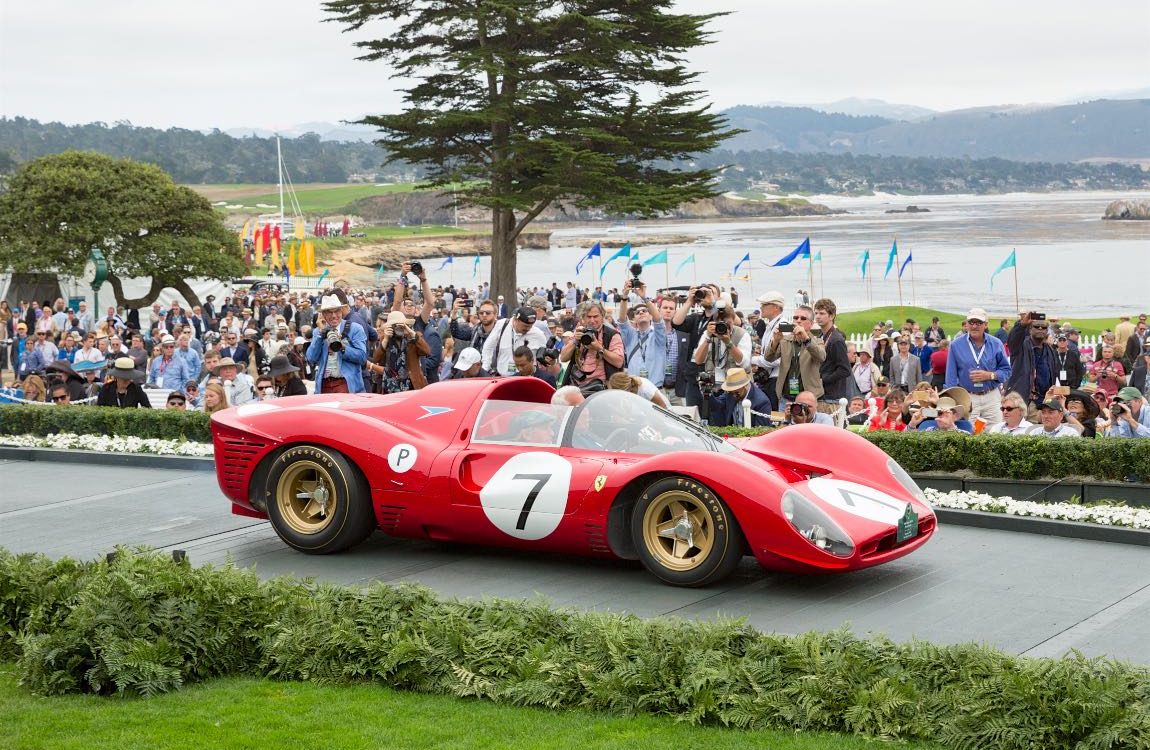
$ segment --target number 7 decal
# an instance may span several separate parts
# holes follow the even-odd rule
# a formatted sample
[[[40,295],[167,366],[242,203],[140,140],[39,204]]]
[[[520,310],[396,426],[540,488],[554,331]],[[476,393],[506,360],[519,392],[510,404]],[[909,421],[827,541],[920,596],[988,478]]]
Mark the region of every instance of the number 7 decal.
[[[521,530],[525,528],[531,509],[543,487],[552,476],[549,474],[514,474],[513,480],[534,480],[536,485],[529,491],[525,502],[521,511],[515,528]]]

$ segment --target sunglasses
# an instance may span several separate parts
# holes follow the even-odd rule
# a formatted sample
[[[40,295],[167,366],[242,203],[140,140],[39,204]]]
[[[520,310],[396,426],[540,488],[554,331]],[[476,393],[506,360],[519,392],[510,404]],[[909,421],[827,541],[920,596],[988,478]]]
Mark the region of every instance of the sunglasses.
[[[60,402],[68,400],[69,397],[66,395],[61,395],[57,396],[52,396],[52,402]]]
[[[808,316],[797,315],[793,316],[792,320],[798,321],[809,320],[809,316]]]
[[[972,320],[966,320],[967,324],[976,326],[985,325],[984,321]]]
[[[1020,407],[1004,406],[1002,408],[1001,406],[1001,411],[1006,412],[1010,412],[1018,409]]]
[[[184,406],[186,402],[178,400],[171,400],[167,402],[167,406]]]

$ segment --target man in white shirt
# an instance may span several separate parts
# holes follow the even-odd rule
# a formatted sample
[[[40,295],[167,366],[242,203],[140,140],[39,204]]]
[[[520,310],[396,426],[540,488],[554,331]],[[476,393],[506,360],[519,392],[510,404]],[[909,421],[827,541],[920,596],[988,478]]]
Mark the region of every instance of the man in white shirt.
[[[1056,438],[1067,437],[1080,438],[1079,432],[1063,422],[1063,405],[1061,400],[1057,398],[1050,398],[1040,404],[1039,410],[1041,425],[1029,433],[1032,436],[1039,436]]]
[[[985,431],[988,434],[1028,435],[1034,430],[1039,429],[1037,425],[1025,419],[1027,412],[1027,406],[1025,401],[1017,392],[1012,392],[1003,397],[1001,409],[1004,421],[988,426]]]
[[[515,375],[517,371],[514,361],[514,350],[521,346],[526,346],[536,352],[546,346],[546,338],[540,329],[535,327],[537,317],[535,311],[528,307],[519,307],[512,317],[503,319],[496,324],[484,344],[482,368],[491,373],[504,376]]]

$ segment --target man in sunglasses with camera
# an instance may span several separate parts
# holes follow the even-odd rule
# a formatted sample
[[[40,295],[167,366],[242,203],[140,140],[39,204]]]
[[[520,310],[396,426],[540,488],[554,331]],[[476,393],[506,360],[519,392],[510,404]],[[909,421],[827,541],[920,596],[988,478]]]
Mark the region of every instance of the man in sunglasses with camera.
[[[1051,386],[1068,380],[1068,370],[1059,366],[1059,358],[1049,342],[1049,329],[1045,313],[1023,312],[1008,334],[1006,345],[1010,353],[1009,358],[1011,370],[1005,389],[1007,393],[1016,392],[1024,396],[1030,404],[1040,404]],[[1078,386],[1077,382],[1068,385]]]
[[[820,367],[825,358],[825,348],[822,338],[811,334],[814,320],[814,309],[807,305],[796,307],[791,323],[780,323],[775,330],[763,356],[768,363],[779,362],[779,367],[776,384],[777,402],[784,407],[805,392],[811,393],[816,400],[823,395],[823,388]]]
[[[787,406],[784,412],[785,416],[785,425],[806,424],[820,424],[834,427],[834,421],[829,415],[818,411],[817,406],[817,399],[814,393],[810,391],[802,391]]]
[[[367,357],[367,334],[359,323],[345,320],[346,306],[336,294],[322,296],[320,304],[321,328],[315,332],[306,354],[306,359],[316,365],[316,393],[361,393],[366,391],[363,378],[363,370]]]

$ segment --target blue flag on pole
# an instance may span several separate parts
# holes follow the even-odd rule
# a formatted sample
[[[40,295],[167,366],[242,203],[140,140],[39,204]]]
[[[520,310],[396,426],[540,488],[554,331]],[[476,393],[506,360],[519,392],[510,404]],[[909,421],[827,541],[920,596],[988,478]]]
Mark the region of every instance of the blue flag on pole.
[[[904,272],[908,265],[912,261],[913,255],[913,251],[908,253],[906,258],[901,265],[898,273],[898,277],[901,278]]]
[[[1016,268],[1016,250],[1012,250],[1012,252],[992,274],[991,277],[991,289],[993,289],[993,284],[995,276],[1004,270],[1011,268]]]
[[[477,277],[478,272],[480,263],[480,257],[481,256],[477,255],[474,260],[473,269],[473,278]]]
[[[596,242],[583,258],[576,264],[576,274],[578,275],[584,262],[594,257],[601,257],[601,250],[600,243]]]
[[[600,272],[601,279],[607,266],[616,259],[621,258],[629,258],[631,251],[631,244],[628,242],[614,254],[603,263]]]
[[[681,270],[689,263],[693,265],[695,264],[695,255],[692,253],[681,262],[676,269],[675,275],[678,275]]]
[[[453,256],[448,256],[441,264],[437,270],[442,270],[449,265],[453,265]]]
[[[746,253],[740,261],[733,267],[732,275],[736,275],[743,264],[750,262],[750,254]]]
[[[861,257],[861,276],[865,279],[867,274],[868,266],[870,260],[870,256],[869,249],[864,251]]]
[[[893,267],[897,256],[897,241],[892,243],[892,247],[888,257],[888,263],[884,275],[884,279],[888,278]]]
[[[779,267],[788,265],[799,257],[809,258],[811,254],[810,249],[810,241],[807,237],[804,241],[791,252],[768,267]]]
[[[375,275],[377,287],[379,279],[385,271],[385,266],[381,263]]]
[[[667,265],[669,263],[667,250],[664,250],[655,254],[641,264],[645,267],[661,264]]]

